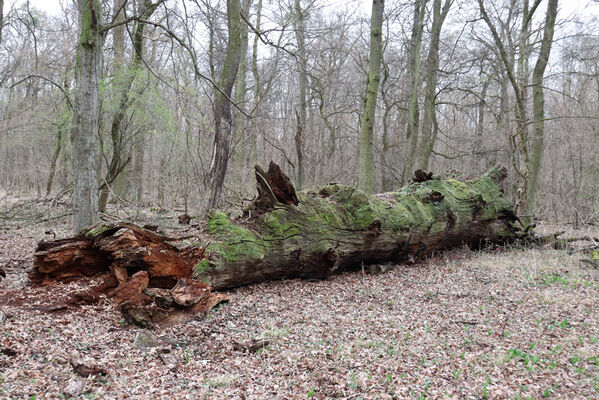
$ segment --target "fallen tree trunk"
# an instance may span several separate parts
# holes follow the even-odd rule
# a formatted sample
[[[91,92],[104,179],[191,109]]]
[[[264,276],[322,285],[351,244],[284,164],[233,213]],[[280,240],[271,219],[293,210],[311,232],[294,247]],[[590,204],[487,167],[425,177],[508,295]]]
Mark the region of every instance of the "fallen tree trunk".
[[[110,294],[128,322],[141,326],[170,325],[190,319],[199,313],[205,313],[217,304],[228,299],[226,295],[211,292],[269,280],[289,278],[324,279],[337,271],[360,268],[365,265],[410,262],[444,249],[463,244],[478,247],[485,243],[506,243],[518,238],[523,234],[516,228],[512,205],[502,196],[501,183],[505,176],[505,170],[494,168],[479,178],[463,182],[451,179],[442,180],[418,170],[413,183],[394,192],[369,196],[358,190],[339,184],[329,184],[317,190],[297,193],[288,178],[272,161],[267,172],[256,166],[258,197],[235,222],[224,212],[213,211],[204,227],[188,241],[167,237],[129,223],[100,224],[70,238],[39,243],[30,277],[35,285],[104,273],[104,282],[96,288]]]
[[[504,169],[493,169],[481,177],[466,182],[435,179],[419,170],[413,183],[396,191],[369,196],[354,188],[338,184],[329,184],[315,191],[302,192],[296,195],[287,177],[272,163],[267,174],[257,167],[256,172],[259,196],[253,207],[247,210],[249,220],[244,223],[231,221],[225,213],[213,212],[205,229],[211,241],[207,247],[205,256],[194,269],[194,276],[216,289],[225,289],[272,279],[293,278],[324,279],[336,271],[374,264],[410,262],[441,250],[463,244],[478,247],[484,243],[498,243],[509,242],[518,236],[512,205],[502,195],[501,185],[506,173]]]
[[[290,181],[275,163],[271,163],[267,172],[256,166],[258,197],[237,221],[233,221],[224,212],[212,212],[203,230],[193,237],[193,244],[184,246],[175,239],[159,235],[132,224],[121,223],[97,226],[71,238],[39,243],[30,279],[35,283],[44,283],[103,272],[110,272],[115,286],[127,284],[133,274],[145,270],[144,287],[171,289],[182,279],[190,278],[219,290],[275,279],[292,278],[323,279],[340,270],[358,268],[363,265],[408,262],[430,255],[440,250],[463,244],[477,247],[485,243],[503,243],[515,239],[519,233],[511,204],[502,196],[501,184],[506,170],[495,168],[478,178],[463,182],[451,179],[443,180],[419,171],[414,182],[396,191],[369,196],[356,189],[336,183],[327,185],[317,190],[296,193]]]

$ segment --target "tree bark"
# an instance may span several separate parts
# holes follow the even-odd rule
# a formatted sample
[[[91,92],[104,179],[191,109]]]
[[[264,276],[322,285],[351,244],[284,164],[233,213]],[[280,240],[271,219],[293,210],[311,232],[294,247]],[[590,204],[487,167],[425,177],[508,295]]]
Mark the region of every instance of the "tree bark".
[[[115,76],[121,72],[125,64],[125,25],[123,24],[113,28],[112,32],[113,42],[113,52],[114,56],[113,65],[113,75]],[[115,22],[120,22],[124,20],[124,7],[126,0],[113,0],[113,18]]]
[[[258,67],[258,49],[259,37],[257,33],[254,33],[252,52],[252,61],[253,91],[252,120],[251,118],[250,141],[248,159],[248,165],[253,165],[257,164],[257,138],[258,134],[257,121],[258,109],[260,102],[260,88],[261,82]],[[256,7],[256,16],[255,29],[259,32],[261,28],[262,0],[258,0]]]
[[[132,199],[138,202],[143,202],[144,184],[144,177],[145,155],[147,132],[140,131],[137,136],[134,146],[133,169],[131,179]]]
[[[57,124],[57,138],[55,151],[54,151],[49,169],[48,177],[46,187],[46,197],[48,197],[51,192],[57,164],[58,163],[58,159],[62,150],[63,141],[63,137],[65,133],[68,122],[67,118],[61,116]]]
[[[227,0],[227,15],[229,35],[226,55],[218,86],[220,90],[215,90],[214,111],[215,135],[210,169],[207,176],[210,192],[208,203],[208,208],[213,209],[217,207],[221,194],[226,174],[229,159],[232,129],[232,122],[230,98],[238,71],[241,56],[242,42],[241,38],[242,34],[240,13],[241,9],[239,0]]]
[[[73,225],[74,230],[78,232],[84,228],[97,222],[98,217],[97,147],[98,115],[98,80],[101,73],[101,56],[104,38],[100,29],[102,21],[102,10],[98,0],[78,0],[81,30],[77,50],[77,58],[75,70],[76,82],[75,95],[73,105],[73,120],[71,132],[72,154],[75,186],[74,191],[74,197],[77,210],[74,216]]]
[[[0,46],[2,43],[2,35],[4,19],[3,8],[4,0],[0,0]]]
[[[402,174],[402,183],[406,183],[410,173],[416,163],[419,122],[419,116],[418,95],[420,83],[421,63],[421,57],[420,53],[421,49],[424,21],[425,7],[428,0],[415,0],[414,5],[414,11],[412,31],[410,43],[408,72],[409,86],[408,119],[407,123],[406,136],[407,140],[406,157]]]
[[[303,132],[306,127],[307,111],[307,55],[305,45],[305,19],[301,7],[300,0],[295,0],[294,5],[295,17],[296,19],[294,25],[296,39],[298,48],[297,55],[299,74],[299,108],[296,112],[297,122],[295,139],[296,155],[297,157],[296,184],[300,189],[304,186],[303,136]]]
[[[436,102],[436,91],[438,78],[439,58],[440,37],[443,24],[451,6],[453,0],[446,0],[441,9],[441,0],[434,0],[433,7],[433,19],[431,31],[431,38],[426,63],[426,83],[424,105],[424,111],[422,127],[422,136],[420,146],[418,168],[426,170],[429,166],[430,157],[433,150],[437,135]]]
[[[529,172],[529,177],[527,197],[527,215],[533,215],[535,210],[535,197],[538,185],[538,179],[542,161],[544,146],[544,127],[545,121],[543,80],[552,45],[554,30],[557,12],[557,6],[558,0],[549,0],[546,15],[543,38],[537,61],[534,68],[532,81],[533,89],[533,104],[534,134],[531,149],[531,155],[528,168]]]
[[[374,173],[373,134],[375,119],[376,104],[380,79],[380,70],[382,59],[382,27],[384,16],[384,0],[373,0],[371,16],[370,43],[369,65],[366,89],[364,99],[363,111],[361,116],[360,139],[359,166],[359,188],[366,193],[374,193]]]
[[[246,170],[244,163],[246,159],[247,145],[249,143],[245,127],[245,116],[241,111],[237,110],[234,115],[233,127],[234,131],[233,140],[234,145],[233,164],[233,171],[236,184],[239,188],[248,189],[246,185],[247,181],[243,175],[243,171]],[[246,80],[247,68],[248,34],[249,29],[246,23],[241,23],[241,53],[239,67],[235,85],[235,102],[240,109],[245,111],[247,84]],[[249,12],[250,0],[243,0],[241,13],[247,18]]]
[[[130,160],[130,156],[126,158],[125,139],[125,134],[123,126],[123,122],[128,111],[132,103],[130,92],[136,77],[137,77],[143,61],[145,23],[139,21],[136,26],[133,41],[133,56],[130,67],[126,73],[122,87],[118,94],[118,105],[111,124],[112,156],[104,182],[101,185],[101,191],[99,201],[99,210],[104,211],[106,206],[109,193],[109,186],[119,177]],[[156,9],[159,3],[152,4],[150,0],[145,0],[140,16],[142,20],[149,19]]]
[[[114,93],[118,95],[122,90],[123,73],[125,65],[125,23],[112,29],[113,47],[112,85],[114,89]],[[112,190],[115,195],[121,198],[127,198],[128,189],[128,177],[127,170],[123,169],[119,175],[115,178],[112,186]],[[113,0],[113,18],[115,22],[124,22],[124,12],[125,0]],[[103,201],[102,197],[108,195],[108,187],[100,192],[99,208],[102,212],[106,206],[101,205],[108,200],[107,196]],[[115,114],[121,111],[117,110]]]
[[[483,78],[484,72],[484,61],[481,66],[480,77],[479,81],[482,87],[477,106],[476,117],[475,135],[473,143],[473,148],[474,152],[479,154],[478,158],[472,157],[471,167],[475,170],[477,165],[481,165],[481,161],[483,162],[482,168],[488,168],[488,158],[483,154],[484,146],[483,144],[485,116],[487,105],[487,95],[488,89],[491,83],[491,76],[489,75]]]
[[[518,197],[517,204],[523,203],[524,209],[528,209],[526,196],[528,192],[529,178],[529,155],[527,110],[528,74],[528,58],[531,52],[529,41],[531,20],[541,0],[535,0],[533,6],[529,8],[529,1],[525,0],[522,5],[522,20],[519,37],[519,56],[517,62],[517,70],[514,66],[514,51],[508,53],[496,27],[489,16],[482,0],[478,0],[479,8],[482,18],[488,26],[498,51],[501,62],[514,92],[516,106],[514,110],[517,131],[513,134],[509,133],[509,143],[512,159],[512,164],[518,175],[520,186],[516,192]],[[511,17],[513,8],[518,4],[511,2],[508,21]],[[510,38],[508,38],[508,48],[512,48]]]
[[[136,272],[145,271],[151,286],[169,289],[179,280],[190,277],[209,285],[214,289],[226,289],[268,280],[290,278],[323,279],[336,272],[358,268],[363,265],[408,262],[434,254],[440,250],[464,244],[479,246],[485,243],[509,242],[518,236],[512,206],[503,197],[500,184],[505,176],[505,169],[494,168],[479,178],[463,182],[436,178],[419,170],[413,183],[396,191],[370,196],[359,190],[339,184],[330,184],[317,190],[296,192],[289,179],[272,161],[267,172],[256,166],[258,196],[250,210],[236,222],[223,212],[213,211],[203,230],[194,235],[195,246],[181,246],[181,240],[161,236],[131,224],[99,225],[72,238],[39,243],[31,278],[35,283],[48,282],[109,271],[117,280],[124,281]]]

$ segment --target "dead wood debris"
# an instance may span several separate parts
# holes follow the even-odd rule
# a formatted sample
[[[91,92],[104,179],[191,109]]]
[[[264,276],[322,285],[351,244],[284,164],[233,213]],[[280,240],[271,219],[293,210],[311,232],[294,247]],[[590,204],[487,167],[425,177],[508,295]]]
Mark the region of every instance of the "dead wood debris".
[[[83,377],[86,377],[94,375],[108,375],[107,370],[92,363],[86,360],[81,359],[76,356],[72,356],[69,358],[69,362],[77,374]]]
[[[186,213],[179,215],[178,219],[179,223],[180,224],[185,225],[189,225],[191,220],[191,216]]]
[[[419,170],[416,170],[413,178],[412,179],[413,182],[425,182],[433,179],[433,173],[431,172],[426,172],[421,169],[417,169]]]
[[[0,348],[0,353],[10,357],[17,355],[18,353],[16,350],[8,347],[2,347],[4,348]]]
[[[245,342],[233,341],[233,347],[236,351],[249,352],[253,353],[269,345],[270,344],[270,340],[262,338],[255,338]]]
[[[159,325],[169,325],[190,320],[198,314],[205,315],[218,304],[228,300],[228,296],[212,292],[208,285],[190,278],[192,268],[202,256],[204,248],[180,250],[168,242],[179,240],[127,223],[99,225],[75,237],[49,242],[43,241],[38,244],[34,268],[29,275],[33,285],[51,284],[57,281],[80,279],[87,276],[106,276],[101,284],[91,287],[86,291],[72,294],[68,299],[38,306],[45,311],[58,311],[76,305],[97,303],[103,293],[111,297],[127,322],[142,327],[153,327]]]
[[[148,288],[147,271],[140,271],[133,275],[130,280],[122,284],[115,290],[114,299],[127,322],[144,328],[159,325],[172,325],[190,320],[197,315],[205,315],[218,304],[229,300],[229,296],[219,293],[212,293],[209,286],[197,280],[181,278],[172,289]]]
[[[43,314],[30,307],[41,299],[51,299],[87,289],[87,280],[76,280],[53,287],[28,287],[25,265],[6,268],[9,279],[0,286],[0,309],[8,316],[1,329],[11,335],[2,337],[0,345],[19,352],[13,358],[0,354],[0,373],[4,380],[0,398],[60,397],[71,380],[85,382],[79,398],[177,399],[184,398],[234,399],[303,398],[314,392],[313,398],[411,398],[422,394],[428,398],[483,398],[498,399],[519,397],[569,399],[595,398],[598,313],[596,309],[599,284],[597,272],[578,264],[580,253],[570,258],[562,251],[527,249],[512,251],[508,247],[489,252],[451,251],[414,266],[401,265],[384,275],[342,274],[328,281],[301,281],[273,282],[244,287],[230,293],[233,303],[208,319],[165,329],[157,335],[166,343],[165,334],[177,342],[168,344],[170,353],[180,361],[175,374],[161,358],[162,347],[142,352],[131,345],[139,329],[120,326],[121,316],[106,306],[69,307],[68,314]],[[23,229],[12,235],[0,235],[0,265],[10,258],[28,258],[35,248],[35,238]],[[69,353],[85,349],[85,356],[110,372],[108,377],[80,378],[68,363]],[[233,351],[231,337],[242,342],[265,336],[272,342],[258,352]],[[478,325],[453,324],[450,320],[479,321]],[[571,284],[551,283],[554,276],[568,280]],[[581,236],[587,233],[577,230],[568,236]]]

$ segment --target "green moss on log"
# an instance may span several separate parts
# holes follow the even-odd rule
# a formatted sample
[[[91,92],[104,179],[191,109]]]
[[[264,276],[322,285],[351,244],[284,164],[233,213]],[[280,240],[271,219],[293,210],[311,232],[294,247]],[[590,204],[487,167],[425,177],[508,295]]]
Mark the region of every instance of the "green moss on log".
[[[502,177],[500,170],[494,169],[481,177],[467,182],[435,179],[409,185],[392,192],[369,196],[359,190],[340,184],[325,185],[316,191],[303,191],[298,193],[299,205],[276,205],[275,209],[244,225],[232,221],[227,214],[216,212],[211,215],[206,230],[211,236],[211,243],[207,250],[209,262],[201,263],[195,269],[195,276],[220,288],[239,285],[270,278],[317,275],[319,270],[325,275],[334,269],[358,263],[398,262],[462,243],[475,244],[483,240],[500,241],[514,237],[512,206],[503,196],[498,182]]]
[[[100,223],[90,228],[85,234],[85,236],[91,239],[95,238],[99,236],[103,233],[113,228],[109,225],[105,225],[107,224]]]
[[[249,258],[258,259],[264,256],[264,244],[262,238],[258,233],[251,230],[240,225],[234,224],[226,213],[220,212],[213,212],[209,219],[207,226],[207,231],[212,234],[217,241],[211,243],[207,250],[211,253],[217,253],[219,258],[224,262],[233,263],[237,261],[241,258]]]

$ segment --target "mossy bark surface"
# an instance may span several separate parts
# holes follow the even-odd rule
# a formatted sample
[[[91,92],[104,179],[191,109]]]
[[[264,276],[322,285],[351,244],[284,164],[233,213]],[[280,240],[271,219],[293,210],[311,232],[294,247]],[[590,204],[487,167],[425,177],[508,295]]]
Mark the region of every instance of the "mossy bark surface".
[[[205,257],[194,269],[194,277],[207,283],[216,289],[229,288],[267,280],[297,277],[323,279],[339,270],[358,268],[363,264],[398,263],[430,255],[440,250],[463,244],[479,246],[485,242],[507,242],[515,238],[517,230],[513,224],[515,220],[511,204],[503,197],[500,184],[505,175],[504,170],[493,169],[481,177],[465,182],[454,180],[433,179],[408,185],[396,191],[370,196],[359,190],[339,184],[329,184],[317,190],[298,192],[298,204],[274,203],[271,210],[244,223],[234,222],[223,212],[215,212],[211,215],[206,228],[212,240],[206,249]]]
[[[495,168],[478,178],[463,182],[451,179],[443,180],[419,171],[414,182],[393,192],[371,195],[345,185],[333,183],[314,190],[295,192],[288,177],[272,162],[267,172],[256,166],[258,197],[238,220],[232,220],[225,212],[213,211],[202,230],[184,245],[182,241],[158,235],[131,224],[102,225],[70,239],[39,243],[32,280],[38,282],[104,271],[127,276],[143,270],[147,272],[150,286],[169,289],[181,278],[191,278],[221,290],[269,280],[289,278],[324,279],[337,271],[356,269],[369,264],[401,263],[428,256],[443,249],[465,244],[477,247],[487,242],[500,243],[511,241],[518,236],[512,205],[502,196],[501,185],[506,170]]]

